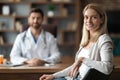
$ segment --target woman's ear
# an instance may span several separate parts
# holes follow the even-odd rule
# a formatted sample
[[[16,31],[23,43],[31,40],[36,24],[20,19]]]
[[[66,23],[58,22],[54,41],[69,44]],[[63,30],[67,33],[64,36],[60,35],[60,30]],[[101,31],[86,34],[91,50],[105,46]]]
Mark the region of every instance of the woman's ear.
[[[105,20],[103,16],[101,19],[101,22],[99,23],[103,24]]]

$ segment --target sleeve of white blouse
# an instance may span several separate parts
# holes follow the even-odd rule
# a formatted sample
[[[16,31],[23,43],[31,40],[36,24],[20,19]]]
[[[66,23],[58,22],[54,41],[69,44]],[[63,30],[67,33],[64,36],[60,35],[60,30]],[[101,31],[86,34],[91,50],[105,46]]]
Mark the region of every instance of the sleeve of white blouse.
[[[61,71],[55,73],[52,75],[56,78],[64,77],[68,76],[68,72],[70,71],[71,67],[72,66],[70,66],[66,68]]]

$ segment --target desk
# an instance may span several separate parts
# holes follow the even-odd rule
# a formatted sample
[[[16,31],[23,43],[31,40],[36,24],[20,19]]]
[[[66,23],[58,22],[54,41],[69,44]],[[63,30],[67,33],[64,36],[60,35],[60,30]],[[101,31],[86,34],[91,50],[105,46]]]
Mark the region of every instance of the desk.
[[[39,77],[44,74],[51,74],[61,70],[69,66],[74,62],[74,58],[70,56],[65,56],[61,59],[63,60],[62,63],[54,65],[49,67],[45,66],[33,67],[24,66],[14,67],[0,67],[0,80],[39,80]]]
[[[16,67],[0,67],[0,80],[39,80],[39,77],[44,74],[51,74],[55,72],[59,71],[71,65],[72,64],[68,64],[62,63],[63,64],[58,64],[53,66],[47,67],[43,66],[35,67],[22,66]],[[110,80],[120,80],[120,66],[116,66],[113,72],[112,73],[111,78],[110,76]]]
[[[62,64],[57,64],[53,66],[48,66],[50,67],[46,66],[32,67],[25,66],[13,67],[0,67],[0,80],[39,80],[39,77],[44,74],[50,74],[61,70],[71,65],[72,64],[60,63]]]
[[[67,58],[63,59],[64,63],[54,65],[54,66],[47,67],[43,66],[35,67],[22,66],[16,67],[0,67],[0,80],[39,80],[39,77],[44,74],[50,74],[61,70],[69,66],[73,63],[74,59],[70,57],[71,58]],[[120,62],[120,57],[115,57],[115,69],[113,71],[109,80],[120,80],[120,64],[119,60]]]

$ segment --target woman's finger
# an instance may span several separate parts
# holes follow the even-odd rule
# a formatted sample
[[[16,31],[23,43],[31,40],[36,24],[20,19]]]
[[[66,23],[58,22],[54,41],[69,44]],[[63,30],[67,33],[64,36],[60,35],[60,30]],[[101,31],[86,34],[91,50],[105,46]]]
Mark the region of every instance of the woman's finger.
[[[39,80],[45,80],[46,76],[47,75],[44,75],[40,77]]]

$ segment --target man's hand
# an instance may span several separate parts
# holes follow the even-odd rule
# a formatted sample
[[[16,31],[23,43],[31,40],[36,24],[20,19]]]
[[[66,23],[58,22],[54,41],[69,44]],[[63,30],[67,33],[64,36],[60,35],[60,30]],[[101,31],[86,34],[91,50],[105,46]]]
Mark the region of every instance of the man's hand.
[[[42,60],[35,58],[25,61],[25,64],[28,64],[30,66],[43,66],[46,62]]]

